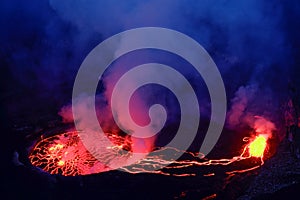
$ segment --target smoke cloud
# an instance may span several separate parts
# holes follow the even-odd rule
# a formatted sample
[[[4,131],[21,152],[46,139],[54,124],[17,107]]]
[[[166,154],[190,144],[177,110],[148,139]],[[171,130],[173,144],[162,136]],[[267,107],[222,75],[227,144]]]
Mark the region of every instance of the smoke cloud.
[[[300,26],[299,17],[300,9],[299,2],[295,0],[284,2],[277,0],[267,2],[258,0],[232,1],[222,0],[217,2],[208,0],[198,1],[194,0],[188,1],[159,0],[145,1],[132,0],[128,1],[102,1],[92,0],[88,2],[81,0],[53,0],[45,1],[35,0],[29,4],[25,1],[3,1],[0,8],[1,26],[5,27],[0,34],[0,55],[3,62],[1,69],[1,74],[5,74],[6,78],[2,79],[3,101],[8,112],[17,115],[29,112],[34,108],[39,115],[44,108],[48,112],[56,112],[71,99],[73,83],[78,69],[84,58],[97,44],[118,32],[133,28],[148,26],[155,26],[164,27],[176,30],[188,35],[200,43],[210,54],[216,63],[223,77],[228,97],[231,103],[228,115],[228,126],[232,128],[245,124],[250,124],[254,127],[261,119],[253,116],[261,116],[279,126],[284,122],[280,120],[279,111],[280,105],[288,97],[287,80],[291,79],[296,85],[300,85],[298,77],[300,73],[297,68],[299,61]],[[149,119],[147,114],[149,103],[159,101],[169,105],[168,116],[174,121],[178,120],[179,109],[172,108],[178,104],[169,93],[163,93],[157,98],[152,94],[157,94],[161,89],[139,91],[135,98],[136,112],[133,117],[139,124],[146,124]],[[108,71],[99,84],[99,112],[106,116],[109,123],[104,123],[100,118],[100,123],[111,124],[112,119],[107,101],[115,79],[125,72],[124,69]],[[177,69],[187,76],[199,94],[201,113],[209,117],[209,96],[204,95],[206,88],[201,81],[201,77],[196,77],[188,64],[182,64]],[[61,108],[60,114],[66,123],[73,120],[69,106]],[[150,52],[134,59],[144,61],[156,55]],[[175,65],[178,60],[169,57],[168,62]],[[151,96],[152,100],[148,102],[143,98]],[[164,56],[156,56],[159,61]],[[25,103],[20,105],[19,98]],[[121,120],[126,124],[126,119]],[[131,60],[128,64],[135,62]]]
[[[227,119],[227,125],[230,129],[237,130],[244,128],[250,128],[254,130],[256,134],[260,134],[264,135],[268,138],[273,136],[273,132],[277,129],[275,124],[271,120],[277,119],[273,117],[273,112],[266,112],[271,110],[275,111],[276,109],[273,104],[269,105],[265,104],[268,102],[265,98],[271,98],[270,94],[265,91],[260,91],[257,85],[249,85],[245,87],[242,86],[236,91],[235,96],[231,101],[231,107],[228,112]]]

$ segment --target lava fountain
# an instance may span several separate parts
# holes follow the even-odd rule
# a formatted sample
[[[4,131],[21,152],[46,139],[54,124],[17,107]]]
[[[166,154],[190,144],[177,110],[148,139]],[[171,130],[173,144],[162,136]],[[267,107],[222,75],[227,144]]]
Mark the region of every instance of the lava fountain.
[[[249,147],[249,154],[254,157],[263,157],[265,149],[266,149],[267,143],[267,138],[265,136],[261,135],[258,136],[250,143],[248,149]]]

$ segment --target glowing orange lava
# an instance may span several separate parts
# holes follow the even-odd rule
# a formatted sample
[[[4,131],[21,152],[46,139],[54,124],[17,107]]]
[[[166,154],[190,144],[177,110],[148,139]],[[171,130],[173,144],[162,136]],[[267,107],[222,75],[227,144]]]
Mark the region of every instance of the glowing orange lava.
[[[248,148],[249,148],[249,154],[254,157],[263,157],[264,152],[267,145],[267,139],[262,135],[260,135],[256,137],[254,141],[251,142]]]
[[[132,174],[143,173],[152,173],[171,176],[196,176],[196,173],[186,173],[182,168],[206,166],[211,165],[229,165],[235,162],[243,161],[252,157],[259,157],[262,161],[258,164],[252,165],[245,169],[239,169],[227,172],[225,174],[233,175],[237,173],[243,173],[257,168],[264,164],[263,155],[267,145],[267,138],[262,133],[253,140],[250,138],[244,138],[244,141],[249,143],[243,148],[243,150],[241,154],[232,158],[227,158],[204,160],[202,155],[194,154],[196,153],[182,151],[171,147],[165,147],[157,149],[154,154],[150,154],[133,165],[126,166],[119,169]],[[73,132],[68,132],[46,138],[38,142],[32,150],[29,156],[30,161],[34,166],[38,167],[51,174],[60,174],[66,176],[72,176],[99,173],[112,170],[95,158],[93,156],[85,147],[79,137],[78,133],[75,131]],[[121,136],[113,135],[114,136],[107,136],[114,141],[114,146],[105,147],[101,155],[105,164],[106,163],[120,156],[126,160],[130,158],[130,149],[131,141]],[[190,158],[185,160],[176,160],[168,159],[163,156],[166,151],[173,154],[183,153],[190,156]],[[124,144],[129,151],[127,154],[120,154],[119,151],[124,148]],[[214,176],[214,172],[202,176]]]

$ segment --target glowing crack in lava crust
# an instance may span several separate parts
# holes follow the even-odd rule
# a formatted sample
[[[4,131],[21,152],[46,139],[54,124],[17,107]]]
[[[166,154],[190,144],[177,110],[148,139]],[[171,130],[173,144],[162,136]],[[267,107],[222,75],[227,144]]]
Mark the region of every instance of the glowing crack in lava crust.
[[[29,158],[31,162],[34,166],[38,167],[52,174],[61,174],[65,176],[70,176],[83,175],[97,173],[107,171],[111,169],[105,165],[106,164],[101,163],[85,148],[76,131],[72,131],[53,136],[43,139],[37,143],[31,152]],[[113,159],[114,155],[118,155],[118,150],[121,148],[128,148],[130,142],[123,137],[109,136],[109,138],[113,138],[116,145],[110,147],[106,147],[109,151],[103,153],[103,157],[107,160]]]
[[[92,174],[112,170],[97,159],[85,148],[76,131],[72,131],[53,136],[40,140],[33,148],[29,156],[30,162],[35,166],[51,174],[60,174],[64,176],[71,176]],[[232,158],[215,159],[209,160],[204,160],[202,155],[198,155],[191,152],[184,152],[190,156],[190,159],[184,160],[171,160],[163,157],[162,151],[168,151],[175,154],[183,151],[169,147],[165,147],[157,149],[157,154],[145,157],[133,165],[122,167],[121,170],[134,174],[139,173],[153,173],[165,175],[180,176],[195,176],[195,173],[186,173],[180,172],[176,174],[167,172],[164,170],[179,169],[195,166],[222,165],[228,165],[232,163],[248,159],[252,157],[260,158],[261,160],[260,164],[246,169],[230,171],[225,173],[230,174],[241,173],[255,169],[264,164],[263,158],[264,152],[267,146],[267,139],[269,138],[262,134],[260,134],[253,139],[249,138],[243,138],[247,143],[242,150],[241,154]],[[126,137],[115,135],[110,135],[109,137],[115,145],[104,148],[111,150],[106,152],[104,151],[101,156],[108,161],[117,157],[128,158],[130,157],[130,145],[132,145],[131,140]],[[119,153],[121,149],[127,149],[128,155],[121,154]],[[205,176],[213,176],[214,172],[210,174]]]

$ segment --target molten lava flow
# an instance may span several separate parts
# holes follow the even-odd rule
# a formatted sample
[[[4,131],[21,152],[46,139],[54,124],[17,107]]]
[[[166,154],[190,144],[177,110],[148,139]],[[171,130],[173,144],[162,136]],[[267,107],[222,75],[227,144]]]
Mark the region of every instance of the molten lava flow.
[[[104,164],[99,162],[85,147],[79,137],[78,133],[74,131],[75,132],[69,132],[49,137],[38,142],[33,149],[30,154],[29,158],[31,162],[34,166],[38,167],[52,174],[61,174],[65,176],[70,176],[83,175],[103,172],[111,169]],[[127,148],[130,142],[123,137],[111,136],[107,136],[112,140],[115,145],[106,147],[107,151],[104,151],[102,156],[104,161],[105,160],[109,161],[117,156],[120,149]],[[121,155],[125,157],[127,155]]]
[[[248,148],[249,148],[249,154],[254,157],[263,157],[264,152],[267,145],[267,139],[262,135],[260,135],[256,137],[254,141],[251,142]]]
[[[85,147],[79,137],[76,131],[53,136],[39,141],[33,149],[29,157],[32,164],[52,174],[61,174],[65,176],[70,176],[91,174],[103,172],[112,170],[103,163],[108,163],[116,158],[130,159],[131,143],[130,139],[116,135],[108,136],[112,141],[113,146],[106,146],[101,154],[102,162],[96,159]],[[192,167],[196,167],[214,165],[218,165],[223,166],[255,157],[259,157],[261,160],[260,164],[248,168],[226,172],[226,174],[233,175],[237,173],[243,173],[257,168],[264,163],[263,158],[264,152],[267,146],[267,140],[268,138],[266,134],[260,134],[252,140],[248,138],[244,138],[244,141],[249,143],[243,148],[241,155],[230,158],[204,160],[203,155],[199,155],[189,152],[181,151],[175,148],[167,147],[160,148],[134,164],[119,169],[133,174],[142,173],[151,173],[176,176],[196,176],[196,172],[190,173],[183,173],[180,169]],[[164,155],[177,154],[179,153],[183,153],[190,158],[189,159],[181,160],[173,160],[162,156]],[[124,155],[118,152],[126,147],[128,153]],[[216,175],[213,173],[212,173],[202,175],[207,177]],[[180,173],[175,173],[177,169]]]

